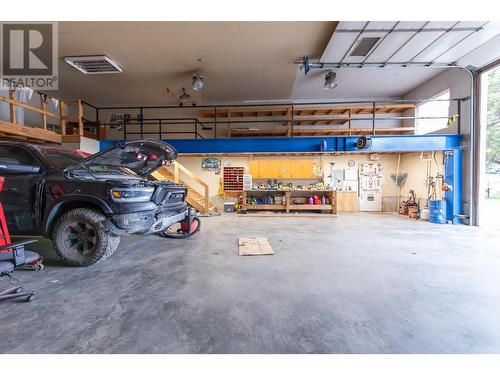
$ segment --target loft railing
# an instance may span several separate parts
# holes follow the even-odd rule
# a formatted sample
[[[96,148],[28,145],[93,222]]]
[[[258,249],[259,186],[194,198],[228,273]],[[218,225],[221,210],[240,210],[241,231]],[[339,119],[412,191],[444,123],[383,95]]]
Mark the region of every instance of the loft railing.
[[[97,107],[80,99],[59,101],[59,113],[48,112],[45,105],[47,96],[42,93],[39,108],[15,100],[12,90],[7,98],[0,96],[0,100],[10,105],[10,124],[16,125],[16,106],[40,115],[39,129],[61,137],[72,136],[83,136],[99,139],[120,139],[125,140],[141,138],[167,139],[172,138],[190,138],[199,139],[223,137],[279,136],[283,137],[341,135],[414,134],[416,122],[420,120],[439,120],[445,123],[456,122],[455,133],[460,133],[462,125],[461,110],[463,103],[470,98],[442,99],[368,100],[319,102],[244,104],[181,106]],[[446,101],[453,105],[451,116],[431,117],[418,116],[416,109],[420,103]],[[110,113],[122,113],[128,111],[130,118],[119,121],[110,121]],[[386,126],[385,121],[400,126]],[[154,112],[156,116],[144,116],[149,112]],[[52,141],[61,142],[45,134],[45,138],[49,137]],[[188,111],[189,116],[181,116]],[[48,122],[48,118],[58,120]]]
[[[180,106],[101,107],[96,109],[98,118],[102,118],[105,113],[135,112],[138,116],[120,125],[115,122],[100,122],[99,125],[107,129],[113,128],[118,137],[124,140],[135,138],[151,137],[165,139],[176,137],[200,139],[220,137],[223,132],[223,137],[246,136],[250,137],[254,134],[264,134],[261,125],[271,125],[279,127],[273,131],[268,131],[269,135],[289,137],[305,135],[353,135],[364,134],[368,135],[387,134],[414,134],[415,124],[418,120],[439,120],[445,123],[457,123],[454,133],[461,133],[461,107],[468,97],[455,99],[424,99],[339,101],[319,102],[245,104]],[[415,109],[421,102],[446,101],[455,106],[449,116],[418,116]],[[176,117],[165,116],[148,118],[142,115],[149,111],[176,114]],[[317,110],[319,112],[328,110],[332,112],[307,116],[304,112]],[[402,126],[379,126],[385,122],[400,122]],[[180,116],[179,113],[197,111],[197,116]],[[263,115],[274,111],[281,111],[280,115]],[[360,128],[359,123],[368,125]],[[245,111],[251,115],[241,114]],[[235,118],[234,113],[240,113]],[[245,130],[248,126],[253,127]]]

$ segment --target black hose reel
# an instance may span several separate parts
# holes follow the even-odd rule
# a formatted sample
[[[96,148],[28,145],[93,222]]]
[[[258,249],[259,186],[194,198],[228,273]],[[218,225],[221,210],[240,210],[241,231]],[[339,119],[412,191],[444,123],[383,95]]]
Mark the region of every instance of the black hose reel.
[[[357,148],[357,149],[362,150],[371,148],[372,143],[372,139],[365,136],[362,136],[358,138],[355,144]]]

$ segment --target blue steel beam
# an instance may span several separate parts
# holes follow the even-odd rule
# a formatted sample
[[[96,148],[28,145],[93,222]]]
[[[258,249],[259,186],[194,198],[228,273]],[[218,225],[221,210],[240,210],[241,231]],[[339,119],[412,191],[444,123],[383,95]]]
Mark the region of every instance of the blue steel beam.
[[[371,147],[364,150],[357,149],[355,145],[358,137],[323,137],[265,138],[236,138],[195,140],[191,139],[170,139],[166,141],[177,149],[179,153],[261,153],[289,153],[312,152],[321,152],[321,142],[326,141],[326,152],[402,152],[452,150],[458,148],[460,144],[460,135],[429,135],[413,136],[371,136]]]
[[[437,134],[435,135],[409,135],[387,136],[371,136],[371,147],[363,150],[356,149],[355,143],[358,137],[304,137],[282,138],[277,137],[263,138],[228,138],[206,139],[169,139],[164,141],[175,147],[179,153],[199,154],[222,153],[289,153],[312,152],[321,152],[321,142],[325,140],[327,145],[326,152],[404,152],[454,150],[460,147],[460,135],[445,135]],[[101,150],[111,146],[119,141],[101,141]]]

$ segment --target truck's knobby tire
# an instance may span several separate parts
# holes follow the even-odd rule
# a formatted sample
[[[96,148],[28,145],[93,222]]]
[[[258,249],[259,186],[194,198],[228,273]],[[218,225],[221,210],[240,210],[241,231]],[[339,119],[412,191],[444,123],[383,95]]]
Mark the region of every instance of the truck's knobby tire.
[[[52,238],[57,255],[68,264],[76,266],[84,267],[92,265],[112,255],[119,245],[120,237],[114,235],[106,230],[102,222],[106,217],[96,210],[85,208],[78,208],[69,211],[60,216],[56,221],[52,235]]]

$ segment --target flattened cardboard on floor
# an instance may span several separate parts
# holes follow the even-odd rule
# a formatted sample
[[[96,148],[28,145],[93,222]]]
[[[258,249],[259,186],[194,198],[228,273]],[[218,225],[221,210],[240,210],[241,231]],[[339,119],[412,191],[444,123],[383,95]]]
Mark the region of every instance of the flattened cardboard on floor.
[[[260,255],[273,255],[274,253],[272,248],[268,241],[268,239],[264,237],[249,237],[245,238],[239,238],[238,241],[239,256]]]

